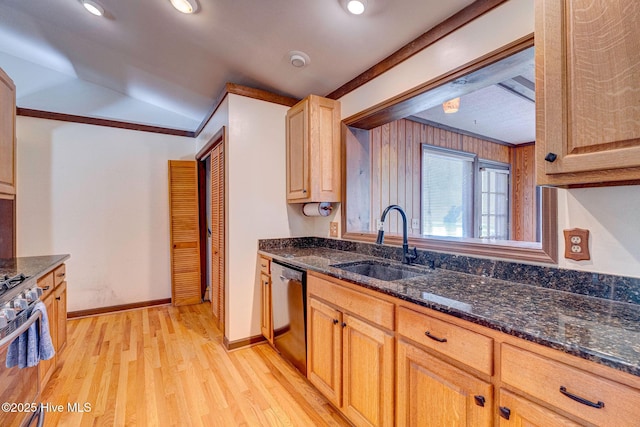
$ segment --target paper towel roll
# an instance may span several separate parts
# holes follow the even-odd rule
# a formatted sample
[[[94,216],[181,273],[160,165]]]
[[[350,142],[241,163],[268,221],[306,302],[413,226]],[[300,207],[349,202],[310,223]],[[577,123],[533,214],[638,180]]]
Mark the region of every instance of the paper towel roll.
[[[325,202],[320,203],[310,203],[304,204],[302,210],[304,215],[309,217],[320,216],[326,217],[331,213],[332,207],[331,203]]]

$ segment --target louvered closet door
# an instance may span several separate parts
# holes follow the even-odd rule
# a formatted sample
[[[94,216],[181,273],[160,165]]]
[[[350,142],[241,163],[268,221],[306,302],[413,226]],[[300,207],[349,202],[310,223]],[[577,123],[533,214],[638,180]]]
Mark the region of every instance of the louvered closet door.
[[[197,180],[197,163],[193,161],[169,161],[169,189],[171,257],[172,291],[172,301],[175,306],[201,303],[201,299],[199,230],[198,197]]]
[[[212,258],[211,279],[211,303],[213,315],[220,330],[224,331],[224,306],[225,272],[224,266],[225,254],[225,214],[224,216],[225,197],[224,150],[223,143],[219,143],[212,151],[210,156],[211,168],[211,210],[212,246],[211,254]]]

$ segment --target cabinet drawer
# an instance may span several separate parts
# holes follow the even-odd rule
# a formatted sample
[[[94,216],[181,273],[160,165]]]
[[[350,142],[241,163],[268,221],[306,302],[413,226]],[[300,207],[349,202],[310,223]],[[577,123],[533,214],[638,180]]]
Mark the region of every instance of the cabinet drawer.
[[[54,276],[52,271],[44,276],[37,280],[37,286],[43,289],[43,294],[40,299],[43,300],[53,291],[54,287]]]
[[[270,260],[266,258],[262,257],[259,258],[260,271],[266,275],[270,275]]]
[[[315,295],[349,312],[389,330],[394,330],[394,304],[376,298],[341,286],[341,285],[313,276],[308,276],[308,280],[307,287],[309,295]]]
[[[493,375],[493,339],[455,325],[435,319],[427,315],[400,307],[398,311],[398,334],[424,346],[437,351],[453,359],[463,363],[481,372],[489,375]]]
[[[640,392],[628,387],[564,364],[507,344],[501,344],[501,371],[502,381],[538,399],[596,425],[632,425],[640,419]],[[600,408],[589,406],[588,402],[598,405],[599,401],[604,405]],[[582,399],[585,401],[581,403],[575,400]],[[566,394],[574,395],[573,399]]]
[[[54,286],[56,287],[65,281],[66,275],[66,269],[65,264],[62,264],[55,269],[53,273],[54,277]]]

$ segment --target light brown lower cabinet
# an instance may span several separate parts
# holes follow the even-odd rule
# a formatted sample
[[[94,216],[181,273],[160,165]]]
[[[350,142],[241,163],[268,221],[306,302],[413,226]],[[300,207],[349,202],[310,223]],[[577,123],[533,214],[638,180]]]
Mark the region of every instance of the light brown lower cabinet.
[[[539,427],[556,426],[640,426],[640,377],[628,374],[422,307],[331,277],[309,272],[307,286],[307,375],[310,382],[356,426],[519,426]]]
[[[356,426],[394,426],[394,334],[375,325],[367,319],[355,316],[344,308],[321,300],[313,294],[327,292],[327,298],[333,299],[331,282],[309,276],[308,288],[310,295],[308,301],[308,337],[307,374],[309,379],[327,399],[343,412],[348,419]]]
[[[546,427],[550,426],[559,427],[578,427],[580,425],[552,411],[523,398],[502,389],[500,389],[499,404],[500,427],[519,427],[523,426],[532,427]]]
[[[397,349],[397,426],[491,426],[493,422],[492,410],[493,406],[493,386],[431,355],[409,343],[399,339]]]
[[[56,353],[52,359],[46,360],[41,360],[38,365],[41,389],[44,388],[57,368],[59,360],[59,352],[65,347],[67,340],[67,283],[65,280],[65,265],[63,264],[39,279],[37,283],[39,287],[43,289],[42,301],[45,305],[47,311],[49,330],[54,348]]]
[[[272,311],[272,304],[271,279],[269,275],[262,273],[260,274],[261,298],[261,334],[273,345],[273,334]]]
[[[56,314],[56,303],[54,292],[50,292],[47,297],[42,300],[46,308],[49,326],[49,330],[54,348],[57,350],[57,338],[58,318]],[[56,368],[56,363],[57,355],[54,355],[54,357],[48,360],[41,360],[38,365],[39,369],[39,376],[42,390],[45,387]]]

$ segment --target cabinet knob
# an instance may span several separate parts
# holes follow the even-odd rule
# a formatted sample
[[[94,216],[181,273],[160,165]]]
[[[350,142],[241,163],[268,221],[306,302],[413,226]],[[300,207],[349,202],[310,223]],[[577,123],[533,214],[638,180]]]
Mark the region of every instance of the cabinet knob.
[[[475,402],[477,406],[484,407],[485,405],[486,400],[485,400],[484,396],[479,395],[475,395],[474,398]]]
[[[510,409],[506,407],[499,407],[500,416],[507,420],[509,420],[510,416]]]
[[[344,328],[348,325],[344,322],[342,324],[343,329]]]
[[[61,300],[61,297],[57,297],[54,299],[58,300]]]
[[[305,189],[302,190],[303,193],[307,193],[307,190]]]
[[[544,157],[545,161],[552,163],[557,159],[557,155],[554,153],[550,152]]]
[[[339,321],[338,319],[333,319],[333,324],[336,325],[340,322]]]

